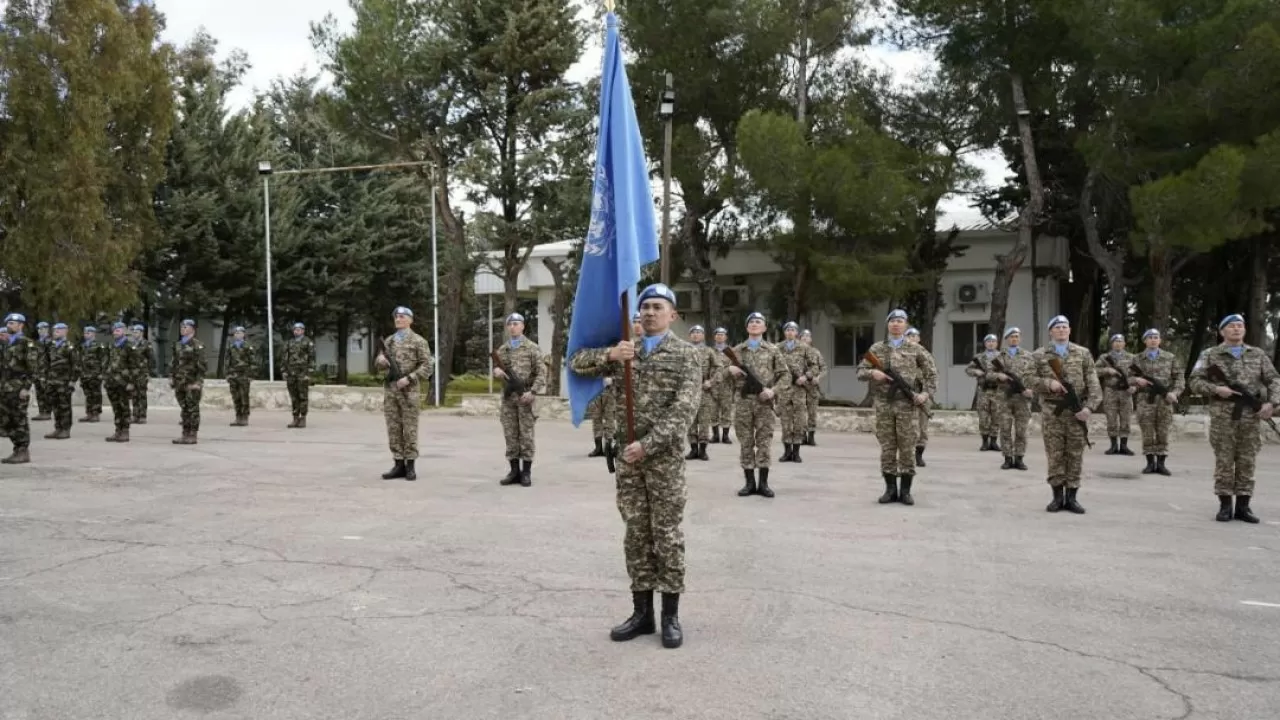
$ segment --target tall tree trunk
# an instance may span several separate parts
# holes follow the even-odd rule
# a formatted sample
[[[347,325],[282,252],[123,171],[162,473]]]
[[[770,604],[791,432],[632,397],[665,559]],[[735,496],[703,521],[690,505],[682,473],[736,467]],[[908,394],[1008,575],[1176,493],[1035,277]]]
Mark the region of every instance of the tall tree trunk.
[[[1173,305],[1173,280],[1191,258],[1191,255],[1179,255],[1167,248],[1158,240],[1148,239],[1148,258],[1152,281],[1152,327],[1167,335]]]
[[[558,396],[561,392],[561,368],[567,345],[567,337],[568,315],[571,309],[569,284],[566,277],[566,262],[558,262],[550,258],[543,258],[543,263],[552,276],[554,291],[553,301],[550,310],[552,325],[552,344],[549,360],[549,369],[547,395]]]
[[[349,315],[344,312],[339,315],[336,322],[337,362],[337,373],[336,384],[345,385],[348,380],[348,352],[351,320]]]
[[[465,228],[460,218],[452,211],[447,194],[447,172],[438,168],[434,172],[433,197],[443,231],[444,246],[441,261],[443,271],[439,280],[439,316],[441,320],[438,328],[439,342],[439,366],[434,370],[438,375],[442,402],[448,384],[452,376],[453,361],[461,316],[463,293],[470,264],[467,260]]]
[[[1249,344],[1260,347],[1265,346],[1267,324],[1265,320],[1267,311],[1268,287],[1268,274],[1269,252],[1274,243],[1280,242],[1280,236],[1272,233],[1266,233],[1255,238],[1249,300],[1246,315],[1246,334],[1245,341]]]
[[[1029,248],[1034,239],[1035,228],[1044,205],[1044,190],[1039,172],[1030,119],[1021,75],[1014,72],[1011,76],[1011,87],[1027,182],[1030,194],[1029,200],[1019,216],[1017,239],[1007,254],[997,256],[997,263],[993,286],[991,310],[988,331],[1002,337],[1006,322],[1010,287],[1025,259]]]
[[[225,361],[227,353],[227,341],[230,329],[230,324],[232,320],[232,311],[229,306],[223,310],[221,333],[216,374],[220,378],[225,378]]]
[[[1127,314],[1127,284],[1124,277],[1124,255],[1122,251],[1113,252],[1106,249],[1103,245],[1097,229],[1097,219],[1093,207],[1093,190],[1098,177],[1098,169],[1090,166],[1083,184],[1079,208],[1086,239],[1091,256],[1106,275],[1109,293],[1108,302],[1108,334],[1123,333]]]
[[[712,266],[708,234],[701,210],[687,205],[679,235],[686,243],[684,243],[691,276],[698,288],[708,337],[712,334],[714,328],[721,324],[718,292],[715,291],[716,274]]]
[[[1210,315],[1210,299],[1202,295],[1194,326],[1195,330],[1191,336],[1191,342],[1184,369],[1184,380],[1188,379],[1196,361],[1205,345],[1205,334],[1204,330],[1207,326]]]

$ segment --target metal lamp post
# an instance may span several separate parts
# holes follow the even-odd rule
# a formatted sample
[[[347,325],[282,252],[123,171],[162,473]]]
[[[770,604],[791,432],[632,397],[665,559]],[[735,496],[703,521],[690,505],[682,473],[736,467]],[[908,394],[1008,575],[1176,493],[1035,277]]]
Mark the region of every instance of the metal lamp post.
[[[661,282],[670,285],[670,247],[671,161],[673,138],[673,118],[675,107],[675,95],[673,87],[673,75],[669,72],[665,74],[666,86],[662,94],[659,109],[659,116],[664,122],[663,198],[660,276]]]
[[[268,351],[269,381],[274,382],[274,327],[272,273],[271,231],[270,212],[270,196],[269,185],[270,177],[273,173],[272,164],[268,161],[259,161],[258,166],[258,172],[263,178],[264,212],[264,237],[266,277],[266,301],[268,332]]]

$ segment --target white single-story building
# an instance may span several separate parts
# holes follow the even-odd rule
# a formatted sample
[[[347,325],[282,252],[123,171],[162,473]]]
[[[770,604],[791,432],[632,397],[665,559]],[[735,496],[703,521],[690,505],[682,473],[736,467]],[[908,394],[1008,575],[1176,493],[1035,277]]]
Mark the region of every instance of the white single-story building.
[[[939,391],[936,402],[943,407],[967,408],[973,397],[976,382],[963,371],[981,345],[991,310],[990,301],[997,256],[1008,252],[1016,239],[1012,230],[983,223],[962,230],[956,244],[968,246],[964,256],[953,258],[942,278],[943,306],[934,321],[932,351],[939,368]],[[1060,283],[1065,281],[1068,265],[1068,245],[1064,238],[1041,237],[1013,280],[1007,312],[1007,325],[1021,328],[1023,346],[1036,347],[1047,340],[1044,324],[1059,311]],[[866,386],[855,377],[858,358],[873,342],[885,336],[885,318],[890,308],[883,304],[860,316],[833,317],[821,312],[798,322],[812,331],[814,346],[821,351],[830,369],[822,387],[825,397],[856,402],[863,399]],[[728,312],[739,314],[744,324],[748,313],[767,306],[767,297],[780,270],[767,252],[749,248],[735,248],[722,258],[713,259],[722,306]],[[536,246],[517,281],[521,297],[537,297],[537,318],[528,331],[546,353],[551,351],[551,332],[536,325],[550,322],[550,308],[554,299],[554,282],[542,258],[566,258],[576,240]],[[503,291],[502,279],[483,266],[473,280],[476,296],[488,299],[489,316],[500,331]],[[677,330],[683,335],[688,326],[706,323],[695,284],[678,279],[673,285],[679,297],[681,320]],[[771,317],[771,327],[788,319]]]

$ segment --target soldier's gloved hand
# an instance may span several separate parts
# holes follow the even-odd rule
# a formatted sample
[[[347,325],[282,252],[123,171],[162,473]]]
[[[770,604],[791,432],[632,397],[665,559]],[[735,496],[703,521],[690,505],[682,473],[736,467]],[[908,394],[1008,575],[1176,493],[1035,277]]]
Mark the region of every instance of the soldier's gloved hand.
[[[1082,410],[1074,415],[1076,419],[1086,423],[1091,416],[1091,411],[1087,408],[1083,408]]]
[[[729,372],[736,377],[742,377],[747,373],[739,367],[735,365],[731,365],[729,368]]]
[[[628,340],[623,340],[609,350],[608,359],[615,362],[623,362],[635,358],[635,346],[633,342]]]
[[[1274,410],[1274,405],[1269,402],[1263,404],[1258,414],[1259,418],[1266,420],[1272,417]]]
[[[1216,386],[1214,389],[1214,393],[1221,398],[1228,399],[1238,394],[1233,390],[1226,386]]]

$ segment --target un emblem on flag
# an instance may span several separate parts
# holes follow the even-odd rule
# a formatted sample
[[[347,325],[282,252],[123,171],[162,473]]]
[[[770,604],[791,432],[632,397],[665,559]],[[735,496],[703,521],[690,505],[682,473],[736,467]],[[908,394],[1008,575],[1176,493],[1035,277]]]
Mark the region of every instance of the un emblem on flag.
[[[616,228],[613,217],[612,196],[608,177],[604,167],[598,167],[593,188],[593,197],[591,218],[583,252],[587,255],[602,257],[610,257],[616,233]]]

